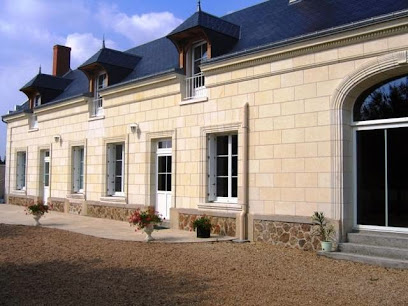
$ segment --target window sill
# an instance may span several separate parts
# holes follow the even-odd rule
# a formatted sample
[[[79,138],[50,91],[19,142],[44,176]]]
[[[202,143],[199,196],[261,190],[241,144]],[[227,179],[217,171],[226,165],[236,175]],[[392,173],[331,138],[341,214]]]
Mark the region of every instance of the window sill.
[[[73,194],[68,194],[67,197],[69,199],[84,199],[85,197],[83,193],[71,193]]]
[[[192,98],[181,101],[179,104],[182,105],[194,104],[195,103],[204,102],[208,101],[208,97],[200,97],[196,98]]]
[[[26,195],[27,193],[25,189],[20,189],[22,190],[13,190],[13,192],[11,193],[21,195]]]
[[[28,132],[31,133],[31,132],[35,132],[39,130],[39,128],[29,128]]]
[[[104,115],[101,115],[97,116],[93,116],[88,119],[88,121],[93,121],[105,119],[105,116]]]
[[[105,197],[101,197],[100,200],[102,202],[118,203],[122,204],[126,204],[126,197],[124,196],[107,196]]]
[[[241,205],[237,203],[233,203],[215,202],[206,202],[204,203],[199,203],[198,206],[199,209],[215,210],[234,211],[238,212],[242,210],[242,205]]]

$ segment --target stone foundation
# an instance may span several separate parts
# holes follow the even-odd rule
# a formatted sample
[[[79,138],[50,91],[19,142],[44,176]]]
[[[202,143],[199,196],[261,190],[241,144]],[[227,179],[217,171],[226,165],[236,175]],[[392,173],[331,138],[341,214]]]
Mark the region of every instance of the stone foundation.
[[[211,232],[213,234],[224,236],[228,236],[235,237],[236,235],[236,219],[234,218],[225,217],[209,216],[207,215],[210,219],[213,226]],[[192,225],[193,221],[202,215],[195,215],[179,213],[179,229],[188,231],[192,230]]]
[[[257,241],[271,243],[275,245],[280,245],[303,250],[320,250],[320,239],[311,235],[312,224],[306,223],[298,223],[264,220],[254,220],[254,241]]]
[[[33,198],[29,198],[25,196],[15,196],[9,195],[8,198],[8,204],[22,206],[26,206],[34,204],[34,200]]]
[[[48,198],[48,203],[49,203],[51,207],[51,211],[61,212],[64,213],[65,200],[63,199]]]
[[[132,213],[132,212],[136,210],[137,207],[130,207],[132,208],[123,207],[123,205],[109,205],[93,204],[88,202],[87,205],[87,216],[99,218],[111,219],[112,220],[125,221],[127,222],[129,217]]]
[[[80,203],[75,203],[69,202],[68,205],[68,213],[77,215],[81,215],[82,211],[82,204]]]

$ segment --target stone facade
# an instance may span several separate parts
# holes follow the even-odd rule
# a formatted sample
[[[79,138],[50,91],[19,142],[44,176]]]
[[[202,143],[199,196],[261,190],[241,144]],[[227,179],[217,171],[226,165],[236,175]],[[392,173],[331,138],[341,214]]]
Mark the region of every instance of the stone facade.
[[[320,238],[311,235],[312,225],[305,223],[297,223],[281,222],[265,220],[254,220],[254,241],[265,242],[303,250],[307,251],[312,250],[316,251],[321,249],[320,244]]]
[[[86,153],[84,197],[89,203],[86,215],[125,221],[133,210],[132,205],[142,207],[155,203],[155,146],[159,138],[172,138],[174,157],[172,161],[172,208],[195,210],[196,215],[180,215],[174,226],[183,229],[188,229],[191,220],[208,208],[214,212],[213,221],[223,235],[236,236],[236,219],[222,217],[223,213],[230,211],[239,212],[242,205],[248,205],[249,214],[267,215],[310,216],[315,211],[322,211],[328,217],[348,226],[343,232],[351,229],[354,216],[352,186],[352,127],[350,123],[352,102],[365,90],[393,75],[408,73],[407,57],[408,41],[406,26],[385,23],[380,27],[369,27],[313,40],[313,44],[284,47],[267,50],[244,57],[203,66],[208,96],[199,101],[186,101],[183,97],[184,78],[177,73],[153,78],[149,81],[131,83],[106,89],[103,94],[104,116],[93,118],[89,111],[92,100],[86,97],[74,98],[65,103],[46,105],[34,111],[38,119],[38,129],[30,131],[26,113],[7,119],[7,166],[6,191],[9,203],[24,205],[27,201],[17,196],[20,192],[16,188],[16,152],[27,151],[27,196],[37,197],[39,192],[41,172],[39,165],[41,149],[51,150],[51,197],[64,198],[72,192],[72,147],[83,145]],[[207,196],[207,135],[213,133],[238,133],[238,197],[236,203],[209,203]],[[247,238],[308,249],[316,249],[317,242],[309,236],[308,225],[265,221],[256,221],[247,223],[247,231],[253,230],[255,235]],[[120,204],[105,205],[106,197],[107,143],[124,143],[124,190]],[[244,127],[242,116],[244,105],[248,105],[248,147],[243,149]],[[395,59],[395,66],[379,65],[388,57]],[[244,191],[242,176],[248,170],[248,188]],[[138,132],[132,132],[129,125],[138,123]],[[63,140],[56,145],[53,136],[59,134]],[[81,208],[72,206],[68,211],[78,213]],[[242,160],[244,150],[248,150],[248,160]],[[344,84],[356,90],[344,89]],[[384,72],[381,67],[392,67]]]
[[[217,235],[235,237],[236,235],[236,220],[235,218],[208,216],[211,220],[212,228],[211,233]],[[199,215],[192,215],[180,213],[179,216],[179,229],[188,231],[192,230],[192,225],[193,221],[201,216]]]

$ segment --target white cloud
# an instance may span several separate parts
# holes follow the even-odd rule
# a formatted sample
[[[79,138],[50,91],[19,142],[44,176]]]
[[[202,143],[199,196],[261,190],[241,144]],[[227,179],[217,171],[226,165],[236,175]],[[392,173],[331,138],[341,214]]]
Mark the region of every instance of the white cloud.
[[[116,6],[111,6],[101,5],[98,14],[98,18],[103,26],[107,28],[112,27],[116,32],[121,34],[137,45],[164,36],[170,32],[180,24],[183,20],[176,18],[171,12],[154,12],[138,15],[129,16],[125,13],[119,12]]]
[[[81,64],[85,61],[95,53],[102,47],[102,40],[95,37],[90,33],[74,33],[68,35],[65,42],[65,46],[71,47],[71,67],[75,68]],[[110,40],[106,40],[106,47],[115,49],[115,43]]]

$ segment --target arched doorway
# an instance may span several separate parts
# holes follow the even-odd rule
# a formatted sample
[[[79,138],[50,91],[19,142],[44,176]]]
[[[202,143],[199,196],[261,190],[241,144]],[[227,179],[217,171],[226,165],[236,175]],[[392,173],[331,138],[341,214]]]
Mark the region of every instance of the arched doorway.
[[[352,120],[354,152],[353,170],[354,206],[355,211],[354,225],[360,229],[395,230],[408,231],[408,75],[403,75],[386,80],[367,89],[357,98],[353,108]]]
[[[356,156],[356,133],[357,129],[364,130],[364,120],[358,120],[354,121],[354,107],[357,101],[370,91],[372,91],[388,82],[399,78],[408,75],[408,51],[399,51],[384,55],[370,61],[366,62],[358,67],[341,82],[333,94],[331,101],[331,107],[333,111],[331,136],[332,134],[332,175],[331,180],[333,188],[332,196],[333,210],[333,218],[340,221],[340,239],[345,241],[347,233],[358,227],[357,218],[357,178],[356,171],[357,167]],[[385,120],[382,124],[387,124],[391,128],[393,123],[401,127],[408,119],[400,118],[378,119],[377,120]],[[382,226],[377,226],[377,230],[395,230],[395,228]],[[362,227],[367,226],[374,229],[376,225],[362,225]],[[374,125],[374,119],[369,123]],[[406,230],[403,227],[396,229]]]

